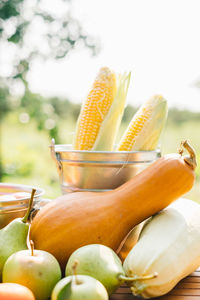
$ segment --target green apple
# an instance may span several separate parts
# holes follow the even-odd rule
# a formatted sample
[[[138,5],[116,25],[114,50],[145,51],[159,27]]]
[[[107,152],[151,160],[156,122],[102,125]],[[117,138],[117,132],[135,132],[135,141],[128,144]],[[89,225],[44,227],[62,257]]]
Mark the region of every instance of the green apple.
[[[65,276],[72,275],[74,271],[73,268],[75,262],[78,261],[76,268],[76,274],[83,275],[88,275],[93,277],[100,281],[106,288],[109,295],[113,293],[124,281],[125,277],[125,273],[122,266],[122,262],[114,251],[108,247],[100,244],[91,244],[79,248],[73,252],[68,261],[66,267]]]
[[[85,275],[74,275],[66,277],[65,278],[58,282],[53,290],[51,298],[51,300],[104,300],[108,300],[108,294],[105,288],[99,281],[92,277]]]
[[[11,255],[7,260],[4,266],[3,271],[3,283],[8,282],[17,283],[25,286],[31,290],[35,296],[37,300],[45,300],[49,298],[53,289],[56,284],[61,278],[61,270],[59,264],[54,256],[49,253],[45,251],[37,250],[32,251],[28,250],[21,250]]]

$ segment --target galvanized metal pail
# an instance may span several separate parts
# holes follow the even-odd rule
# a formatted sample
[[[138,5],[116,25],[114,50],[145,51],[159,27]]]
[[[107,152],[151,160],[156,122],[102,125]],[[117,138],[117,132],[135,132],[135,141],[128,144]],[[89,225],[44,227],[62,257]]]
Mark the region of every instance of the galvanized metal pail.
[[[60,179],[61,190],[63,194],[78,191],[95,191],[95,192],[112,190],[118,187],[132,178],[161,156],[160,150],[158,149],[154,151],[118,151],[114,152],[104,151],[97,151],[73,150],[71,145],[63,144],[65,145],[56,145],[54,141],[52,141],[51,150],[52,156],[56,163]]]
[[[27,196],[19,199],[13,200],[1,200],[0,198],[0,228],[2,228],[15,218],[22,217],[24,216],[28,207],[28,205],[30,198],[31,197]],[[42,200],[41,197],[44,193],[44,190],[36,187],[18,184],[6,183],[0,183],[0,195],[9,195],[13,193],[21,192],[25,192],[31,194],[32,189],[35,188],[36,192],[34,197],[33,208],[37,209],[38,210],[40,208]]]

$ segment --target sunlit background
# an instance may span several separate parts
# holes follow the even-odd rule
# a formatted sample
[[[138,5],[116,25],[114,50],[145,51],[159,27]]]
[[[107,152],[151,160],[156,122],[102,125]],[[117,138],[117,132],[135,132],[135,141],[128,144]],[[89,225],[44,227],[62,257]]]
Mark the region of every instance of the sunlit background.
[[[57,171],[48,147],[53,136],[57,143],[71,143],[81,103],[85,98],[92,83],[100,67],[107,66],[118,72],[131,71],[132,77],[127,99],[127,105],[118,139],[131,119],[137,107],[154,94],[162,94],[168,101],[170,110],[167,124],[161,142],[162,153],[176,152],[181,140],[188,139],[195,148],[199,161],[200,155],[200,49],[199,35],[200,21],[199,14],[200,4],[199,0],[162,0],[81,0],[16,0],[5,0],[0,2],[0,106],[1,128],[0,143],[1,151],[0,176],[2,182],[14,182],[40,186],[46,190],[46,197],[52,198],[60,194]],[[200,168],[197,168],[197,180],[195,186],[188,196],[195,200],[200,201],[199,179],[200,175]]]

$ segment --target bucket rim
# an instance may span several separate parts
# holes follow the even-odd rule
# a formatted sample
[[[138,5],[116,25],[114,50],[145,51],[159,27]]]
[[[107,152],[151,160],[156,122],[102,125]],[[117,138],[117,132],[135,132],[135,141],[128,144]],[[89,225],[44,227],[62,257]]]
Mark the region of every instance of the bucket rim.
[[[103,151],[85,150],[75,150],[72,148],[72,144],[56,144],[48,146],[51,148],[53,147],[56,153],[59,152],[77,153],[82,153],[95,154],[109,154],[113,155],[118,154],[131,154],[144,153],[142,154],[149,153],[153,153],[157,154],[161,153],[161,151],[159,147],[154,150],[143,150],[125,151]]]

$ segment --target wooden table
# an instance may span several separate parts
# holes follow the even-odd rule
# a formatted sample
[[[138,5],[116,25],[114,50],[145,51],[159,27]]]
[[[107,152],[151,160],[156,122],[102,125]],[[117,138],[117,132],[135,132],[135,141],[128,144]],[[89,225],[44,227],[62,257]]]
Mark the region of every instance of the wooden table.
[[[170,292],[166,295],[155,299],[164,300],[200,300],[200,268],[197,270],[189,276],[178,283],[176,287]],[[141,298],[133,296],[130,291],[129,287],[128,287],[124,285],[117,290],[115,294],[113,294],[110,298],[110,300],[134,300],[139,299],[141,300]]]

